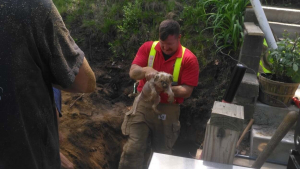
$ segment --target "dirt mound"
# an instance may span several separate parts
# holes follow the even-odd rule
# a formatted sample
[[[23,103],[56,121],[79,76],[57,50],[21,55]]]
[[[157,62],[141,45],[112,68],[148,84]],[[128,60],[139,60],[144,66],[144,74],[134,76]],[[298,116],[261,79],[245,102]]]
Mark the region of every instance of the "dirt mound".
[[[123,113],[126,107],[123,103],[118,103],[113,106],[107,106],[107,108],[101,107],[103,108],[98,107],[93,110],[72,108],[70,112],[74,112],[66,114],[61,121],[60,129],[65,137],[66,137],[61,146],[62,153],[69,157],[70,160],[74,162],[77,167],[75,168],[81,168],[85,169],[92,168],[107,169],[116,168],[120,157],[121,150],[125,140],[121,133],[120,129],[120,125],[122,121]],[[76,103],[78,107],[82,103]]]
[[[121,125],[125,112],[129,110],[129,107],[132,102],[127,96],[132,83],[128,76],[128,65],[126,68],[120,65],[114,66],[106,66],[106,64],[100,65],[92,65],[94,71],[97,79],[97,87],[94,93],[81,95],[83,94],[62,93],[63,101],[62,109],[63,117],[60,118],[59,130],[63,135],[65,137],[61,145],[61,152],[65,155],[75,164],[76,168],[80,168],[87,169],[91,168],[104,169],[114,169],[118,168],[118,163],[123,146],[126,140],[121,131]]]

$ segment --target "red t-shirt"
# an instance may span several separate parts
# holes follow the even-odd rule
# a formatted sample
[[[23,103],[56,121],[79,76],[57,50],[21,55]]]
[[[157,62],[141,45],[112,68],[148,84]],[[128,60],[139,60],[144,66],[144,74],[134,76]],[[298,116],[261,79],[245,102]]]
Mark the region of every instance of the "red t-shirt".
[[[197,86],[198,82],[199,74],[199,66],[198,61],[195,55],[188,49],[186,49],[182,60],[180,72],[179,74],[178,85],[182,85],[183,84],[191,86]],[[177,57],[181,57],[182,55],[182,47],[183,46],[179,45],[177,52],[170,58],[166,61],[165,60],[162,52],[160,47],[160,43],[157,43],[156,48],[155,46],[156,52],[156,53],[154,61],[153,68],[158,71],[162,71],[170,74],[173,75],[174,65]],[[153,42],[154,41],[148,41],[143,44],[139,49],[137,53],[135,58],[132,63],[142,67],[147,67],[148,65],[148,59],[149,55]],[[161,99],[161,103],[168,103],[167,98],[168,100],[168,95],[164,93],[160,93]],[[140,93],[146,81],[146,79],[145,78],[141,80],[137,89]],[[182,98],[175,97],[175,102],[179,104],[182,103],[184,99]]]

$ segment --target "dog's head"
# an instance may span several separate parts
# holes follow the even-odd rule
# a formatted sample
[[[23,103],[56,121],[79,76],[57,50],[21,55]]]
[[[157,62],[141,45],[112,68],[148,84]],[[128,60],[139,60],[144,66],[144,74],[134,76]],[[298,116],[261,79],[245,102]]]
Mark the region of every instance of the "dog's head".
[[[163,89],[164,89],[168,88],[171,84],[173,80],[173,76],[167,73],[163,72],[159,72],[155,75],[154,79],[154,83],[159,87]]]

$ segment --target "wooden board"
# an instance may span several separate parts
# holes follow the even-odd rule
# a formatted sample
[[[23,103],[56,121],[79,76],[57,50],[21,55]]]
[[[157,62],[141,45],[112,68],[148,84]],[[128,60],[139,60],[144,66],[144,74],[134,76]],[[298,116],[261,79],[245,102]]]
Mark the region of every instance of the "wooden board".
[[[205,136],[203,149],[202,153],[202,157],[204,161],[208,161],[227,164],[233,164],[233,160],[235,155],[235,149],[237,141],[239,137],[240,132],[238,131],[231,130],[227,129],[225,129],[225,136],[221,138],[217,136],[220,127],[212,125],[208,122],[207,124]]]
[[[243,128],[244,112],[244,107],[238,105],[226,103],[215,101],[212,110],[211,118],[207,123],[205,136],[203,148],[202,155],[203,160],[227,164],[232,164],[234,159],[236,144],[239,138],[239,136]]]
[[[244,107],[238,105],[226,103],[215,101],[212,110],[210,123],[213,125],[219,126],[224,128],[225,129],[229,129],[239,131],[243,130],[244,114]]]
[[[237,118],[243,120],[244,118],[244,110],[243,106],[228,103],[218,102],[220,101],[215,101],[212,110],[212,115],[214,114],[221,115],[229,117]]]
[[[248,35],[260,36],[264,36],[264,34],[260,28],[261,27],[256,26],[253,22],[244,22],[244,26],[246,31]]]

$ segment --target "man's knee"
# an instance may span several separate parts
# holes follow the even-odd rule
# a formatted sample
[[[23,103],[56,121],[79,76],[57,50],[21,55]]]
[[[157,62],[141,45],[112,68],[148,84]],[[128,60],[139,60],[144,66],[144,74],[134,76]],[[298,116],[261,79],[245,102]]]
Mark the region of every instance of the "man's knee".
[[[149,128],[146,123],[139,123],[135,124],[131,124],[130,126],[129,135],[129,141],[138,142],[147,142],[147,141],[149,134],[150,129]]]
[[[127,153],[126,154],[134,156],[145,153],[146,149],[147,149],[147,145],[149,137],[149,130],[148,126],[144,123],[140,123],[142,124],[133,124],[130,126],[130,130],[129,137],[127,142],[124,146],[123,151]]]

